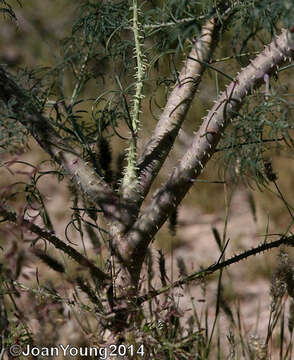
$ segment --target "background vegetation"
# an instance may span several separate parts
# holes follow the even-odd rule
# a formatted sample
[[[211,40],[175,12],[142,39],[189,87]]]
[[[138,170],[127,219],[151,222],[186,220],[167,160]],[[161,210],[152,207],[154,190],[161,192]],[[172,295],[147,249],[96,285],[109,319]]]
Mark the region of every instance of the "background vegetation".
[[[278,245],[291,245],[293,216],[292,121],[293,110],[292,93],[293,68],[287,60],[270,78],[270,86],[264,81],[259,89],[247,96],[241,108],[218,145],[218,149],[190,190],[188,195],[157,234],[147,253],[139,285],[139,296],[160,288],[163,294],[141,304],[140,310],[120,328],[111,298],[119,297],[120,288],[102,288],[86,260],[114,278],[119,266],[109,248],[109,229],[98,208],[79,192],[60,167],[54,164],[15,115],[13,100],[6,105],[2,95],[0,127],[1,175],[1,202],[10,213],[1,214],[1,330],[6,349],[12,344],[50,346],[60,343],[78,346],[108,346],[112,343],[138,346],[144,344],[144,359],[243,359],[291,358],[293,322],[293,268],[289,246],[222,268],[217,266],[233,255],[262,244],[266,250],[274,239],[283,239]],[[91,165],[117,191],[136,157],[130,151],[135,141],[140,153],[156,125],[172,89],[177,83],[181,67],[207,20],[215,17],[220,23],[215,39],[215,49],[204,73],[179,135],[166,162],[153,183],[150,194],[162,185],[190,145],[194,134],[220,94],[242,68],[246,67],[283,28],[292,29],[293,5],[291,1],[153,1],[139,2],[138,25],[142,55],[136,57],[132,18],[134,11],[129,1],[64,1],[26,1],[21,4],[1,2],[4,16],[1,20],[2,34],[0,40],[1,62],[33,105],[50,119],[51,124]],[[40,234],[28,230],[23,218],[50,232],[84,256],[76,262],[73,255],[57,249]],[[167,289],[173,282],[187,277],[191,273],[195,274],[179,287]],[[139,100],[140,122],[134,123],[134,105]],[[133,95],[141,82],[143,86],[142,95],[137,98]],[[142,78],[138,77],[138,60],[143,70]],[[144,211],[151,198],[149,194],[142,206]],[[260,301],[260,311],[250,303]],[[227,8],[232,9],[228,16],[224,16]],[[142,358],[140,353],[133,358]]]

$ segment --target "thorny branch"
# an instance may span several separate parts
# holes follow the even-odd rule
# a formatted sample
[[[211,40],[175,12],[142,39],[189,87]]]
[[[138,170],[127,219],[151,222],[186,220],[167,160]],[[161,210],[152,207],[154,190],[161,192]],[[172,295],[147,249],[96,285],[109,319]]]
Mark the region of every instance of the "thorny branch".
[[[192,143],[178,164],[165,184],[154,194],[149,204],[136,221],[132,223],[133,215],[127,205],[121,203],[119,197],[103,179],[96,174],[80,155],[73,150],[69,143],[59,136],[49,121],[34,103],[26,92],[18,86],[4,68],[0,66],[0,97],[13,112],[18,121],[26,127],[44,150],[59,164],[63,167],[65,173],[75,181],[76,186],[82,190],[95,204],[101,207],[107,219],[110,223],[111,233],[111,246],[119,260],[126,266],[131,277],[132,285],[137,287],[142,264],[148,247],[154,236],[166,220],[173,209],[179,204],[216,150],[217,145],[229,121],[236,116],[245,98],[249,94],[263,82],[265,74],[269,76],[276,71],[278,66],[287,60],[294,57],[294,31],[283,30],[282,34],[276,38],[244,69],[219,97],[216,103],[205,118]],[[171,94],[161,118],[150,141],[146,146],[139,163],[139,173],[141,184],[139,191],[141,195],[138,205],[138,211],[140,203],[146,194],[169,152],[179,131],[183,120],[195,93],[203,71],[213,48],[213,36],[216,29],[216,20],[211,19],[203,28],[201,39],[197,41],[181,72],[178,83]]]
[[[150,139],[146,145],[143,153],[138,162],[138,171],[140,179],[139,199],[138,208],[149,191],[149,190],[162,165],[169,153],[177,136],[189,108],[192,102],[206,67],[203,63],[209,61],[212,52],[216,44],[215,38],[218,30],[217,21],[213,18],[208,21],[203,27],[201,35],[195,42],[190,53],[183,66],[178,78],[178,81],[170,95],[163,111]],[[202,63],[198,63],[190,59],[191,56],[202,61]]]
[[[153,290],[142,296],[138,297],[137,304],[139,305],[173,288],[179,287],[184,285],[192,281],[204,279],[203,278],[210,275],[215,272],[247,258],[261,253],[272,249],[280,247],[281,245],[294,246],[294,236],[289,237],[282,237],[278,240],[268,243],[264,243],[256,247],[234,256],[229,259],[222,262],[218,261],[207,268],[193,273],[168,285],[157,290]]]
[[[277,37],[245,68],[240,72],[236,78],[219,97],[215,104],[204,119],[200,128],[194,138],[193,142],[178,164],[169,178],[166,182],[154,195],[149,205],[135,223],[128,233],[128,250],[125,256],[132,274],[139,274],[147,248],[156,233],[166,220],[171,212],[182,200],[206,164],[214,153],[217,145],[224,132],[227,125],[237,114],[246,96],[263,83],[264,74],[272,75],[277,69],[277,67],[287,60],[294,58],[294,32],[283,30],[281,35]]]
[[[102,284],[106,285],[107,281],[111,278],[101,270],[88,259],[81,254],[72,247],[66,244],[55,236],[54,234],[39,227],[39,226],[28,220],[23,218],[18,218],[16,214],[11,211],[9,211],[0,203],[0,216],[5,219],[1,221],[9,221],[24,227],[35,234],[46,240],[55,246],[55,248],[62,250],[66,254],[73,259],[80,265],[89,269],[92,275],[99,280]]]
[[[230,20],[233,12],[235,4],[229,7],[225,5],[223,15],[217,14],[206,21],[202,28],[201,34],[193,39],[193,46],[186,58],[176,84],[169,96],[167,102],[150,139],[146,145],[138,163],[139,188],[137,190],[138,194],[134,194],[137,198],[137,212],[149,191],[152,184],[168,155],[173,145],[196,93],[206,67],[210,67],[211,57],[218,42],[220,29],[225,27]]]

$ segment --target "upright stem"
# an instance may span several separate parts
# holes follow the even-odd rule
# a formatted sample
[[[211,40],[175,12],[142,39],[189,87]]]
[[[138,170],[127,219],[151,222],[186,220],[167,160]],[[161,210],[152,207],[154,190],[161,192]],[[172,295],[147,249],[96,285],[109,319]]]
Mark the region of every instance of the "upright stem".
[[[133,25],[132,27],[134,35],[135,47],[134,49],[136,61],[136,72],[135,76],[136,80],[136,89],[133,101],[133,105],[131,117],[131,137],[127,157],[127,164],[122,184],[122,190],[123,198],[132,203],[136,201],[138,194],[137,160],[137,137],[140,119],[141,102],[143,98],[143,80],[145,69],[143,58],[142,46],[139,40],[143,37],[140,34],[140,28],[139,15],[138,2],[137,0],[133,0]]]

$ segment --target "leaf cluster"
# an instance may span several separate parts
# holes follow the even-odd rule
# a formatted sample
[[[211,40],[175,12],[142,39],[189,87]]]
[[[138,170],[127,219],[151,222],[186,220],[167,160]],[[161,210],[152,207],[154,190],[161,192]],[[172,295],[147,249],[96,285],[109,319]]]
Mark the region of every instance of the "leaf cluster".
[[[273,93],[269,99],[265,100],[263,92],[248,97],[241,110],[234,119],[229,127],[227,132],[221,143],[219,150],[223,149],[223,161],[225,172],[229,173],[232,179],[236,179],[240,177],[245,183],[255,182],[257,184],[264,184],[268,183],[267,177],[265,173],[265,164],[266,154],[272,149],[274,144],[279,148],[283,142],[288,146],[292,146],[293,114],[293,105],[283,93]]]
[[[256,42],[263,42],[264,35],[268,33],[273,36],[277,31],[278,24],[286,28],[291,26],[294,13],[293,4],[291,0],[283,0],[279,1],[271,0],[246,0],[244,1],[236,1],[238,10],[235,13],[232,24],[234,26],[233,47],[236,54],[239,54],[250,49],[254,44],[256,47]]]

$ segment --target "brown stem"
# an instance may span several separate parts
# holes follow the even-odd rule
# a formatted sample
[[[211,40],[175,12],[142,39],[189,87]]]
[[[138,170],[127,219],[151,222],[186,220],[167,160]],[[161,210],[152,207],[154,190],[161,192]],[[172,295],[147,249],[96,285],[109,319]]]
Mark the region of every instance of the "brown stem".
[[[227,260],[220,262],[219,261],[205,269],[193,273],[160,289],[153,290],[142,296],[138,297],[137,304],[140,305],[145,302],[173,288],[182,286],[192,281],[203,278],[210,275],[215,272],[229,266],[242,260],[244,260],[251,256],[260,254],[260,253],[282,246],[280,245],[294,246],[294,235],[289,237],[283,237],[278,240],[268,243],[264,243],[252,249],[246,251]]]
[[[41,228],[37,225],[23,218],[19,219],[14,212],[9,211],[5,209],[3,205],[0,205],[0,215],[6,220],[25,227],[30,231],[45,239],[55,246],[55,248],[59,249],[76,261],[80,265],[89,269],[92,275],[96,277],[103,285],[109,284],[110,277],[101,270],[88,259],[81,254],[72,247],[66,244],[51,233]]]

